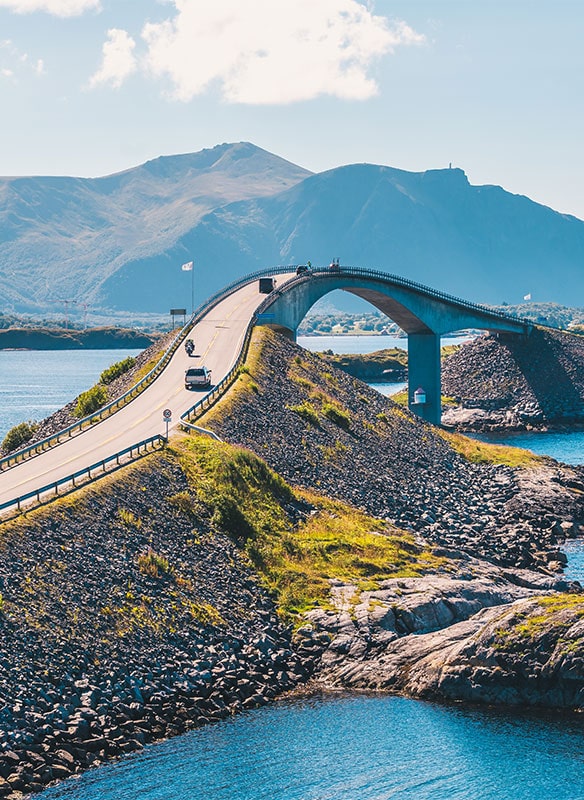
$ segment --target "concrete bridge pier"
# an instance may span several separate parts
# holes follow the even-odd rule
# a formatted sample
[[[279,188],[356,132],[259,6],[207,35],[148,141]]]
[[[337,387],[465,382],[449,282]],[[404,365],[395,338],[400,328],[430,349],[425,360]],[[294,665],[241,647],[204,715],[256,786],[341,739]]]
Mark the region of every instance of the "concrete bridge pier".
[[[431,332],[425,333],[408,333],[408,407],[425,420],[434,424],[441,424],[441,371],[440,352],[441,340],[439,335]],[[414,393],[421,388],[425,393],[425,403],[414,403]]]

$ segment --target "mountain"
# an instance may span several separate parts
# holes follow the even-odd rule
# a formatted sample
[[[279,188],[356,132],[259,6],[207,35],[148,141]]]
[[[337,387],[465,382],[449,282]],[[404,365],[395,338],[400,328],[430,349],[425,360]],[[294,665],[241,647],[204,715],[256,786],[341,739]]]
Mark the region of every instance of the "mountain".
[[[6,303],[25,308],[30,285],[34,304],[41,305],[51,298],[72,297],[113,309],[166,312],[171,306],[190,305],[190,276],[180,271],[180,264],[194,258],[197,302],[234,278],[269,265],[302,263],[327,264],[335,256],[344,264],[375,268],[402,275],[458,296],[484,303],[516,303],[529,293],[534,300],[584,306],[584,222],[494,186],[472,186],[461,169],[429,170],[418,174],[379,165],[353,164],[314,175],[250,144],[224,145],[195,154],[162,158],[120,174],[93,180],[62,178],[25,178],[0,180],[0,294]]]
[[[47,309],[50,302],[69,298],[97,305],[119,305],[100,290],[103,282],[130,263],[165,254],[210,211],[231,202],[280,192],[308,176],[310,172],[248,143],[222,145],[196,153],[158,158],[133,169],[102,178],[34,177],[0,178],[0,304],[19,310]],[[142,308],[142,294],[138,285],[130,307]],[[183,261],[190,260],[190,253],[180,252]]]

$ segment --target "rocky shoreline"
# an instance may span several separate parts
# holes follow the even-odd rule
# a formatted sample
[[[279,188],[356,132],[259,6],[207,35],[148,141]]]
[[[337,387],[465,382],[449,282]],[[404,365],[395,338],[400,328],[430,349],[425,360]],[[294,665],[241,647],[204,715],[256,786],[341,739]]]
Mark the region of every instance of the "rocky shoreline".
[[[290,628],[279,619],[275,605],[232,540],[214,529],[203,511],[195,516],[185,501],[188,484],[176,461],[157,456],[123,470],[124,475],[81,491],[75,500],[41,509],[0,528],[2,559],[0,565],[0,666],[0,797],[6,798],[40,790],[48,784],[141,748],[150,743],[264,703],[306,680],[313,673],[316,651],[311,640],[292,648]]]
[[[442,369],[442,393],[449,398],[449,405],[443,408],[442,423],[463,431],[513,431],[563,429],[584,426],[584,336],[535,327],[527,338],[508,334],[484,335],[465,345],[444,359]]]
[[[287,692],[343,690],[391,691],[437,700],[530,705],[569,710],[584,709],[584,594],[579,584],[563,580],[561,544],[568,536],[581,536],[584,523],[584,471],[541,458],[520,467],[509,466],[496,449],[486,449],[483,463],[471,463],[444,435],[366,386],[266,330],[254,336],[246,369],[229,394],[200,421],[228,442],[255,452],[276,474],[249,457],[213,465],[205,474],[171,450],[154,454],[85,489],[0,526],[0,798],[15,798],[153,742],[264,703]],[[381,542],[393,525],[408,535],[398,541],[396,563],[387,563],[384,574],[363,556],[359,581],[325,570],[340,542],[318,545],[314,553],[328,582],[331,597],[305,613],[296,632],[282,615],[277,585],[268,588],[256,565],[269,556],[252,550],[260,544],[235,499],[206,482],[226,469],[234,485],[251,486],[264,479],[291,532],[315,515],[316,507],[282,487],[280,475],[293,487],[344,501],[372,516],[373,536]],[[270,527],[273,511],[258,506],[259,525]]]

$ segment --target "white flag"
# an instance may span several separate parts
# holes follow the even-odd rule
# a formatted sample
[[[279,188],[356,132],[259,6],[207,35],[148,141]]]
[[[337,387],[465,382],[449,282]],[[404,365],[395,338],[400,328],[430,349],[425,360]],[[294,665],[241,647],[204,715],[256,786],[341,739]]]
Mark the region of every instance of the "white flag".
[[[182,265],[181,269],[183,270],[181,271],[192,271],[193,269],[193,260]]]
[[[525,295],[523,299],[526,300],[531,300],[532,296],[531,293],[529,293]]]

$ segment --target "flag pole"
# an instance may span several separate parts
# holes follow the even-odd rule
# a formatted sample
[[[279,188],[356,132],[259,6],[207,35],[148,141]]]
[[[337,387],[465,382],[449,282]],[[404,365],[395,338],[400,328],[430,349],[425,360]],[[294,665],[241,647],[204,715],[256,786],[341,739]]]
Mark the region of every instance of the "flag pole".
[[[194,262],[191,269],[191,317],[194,313]]]

